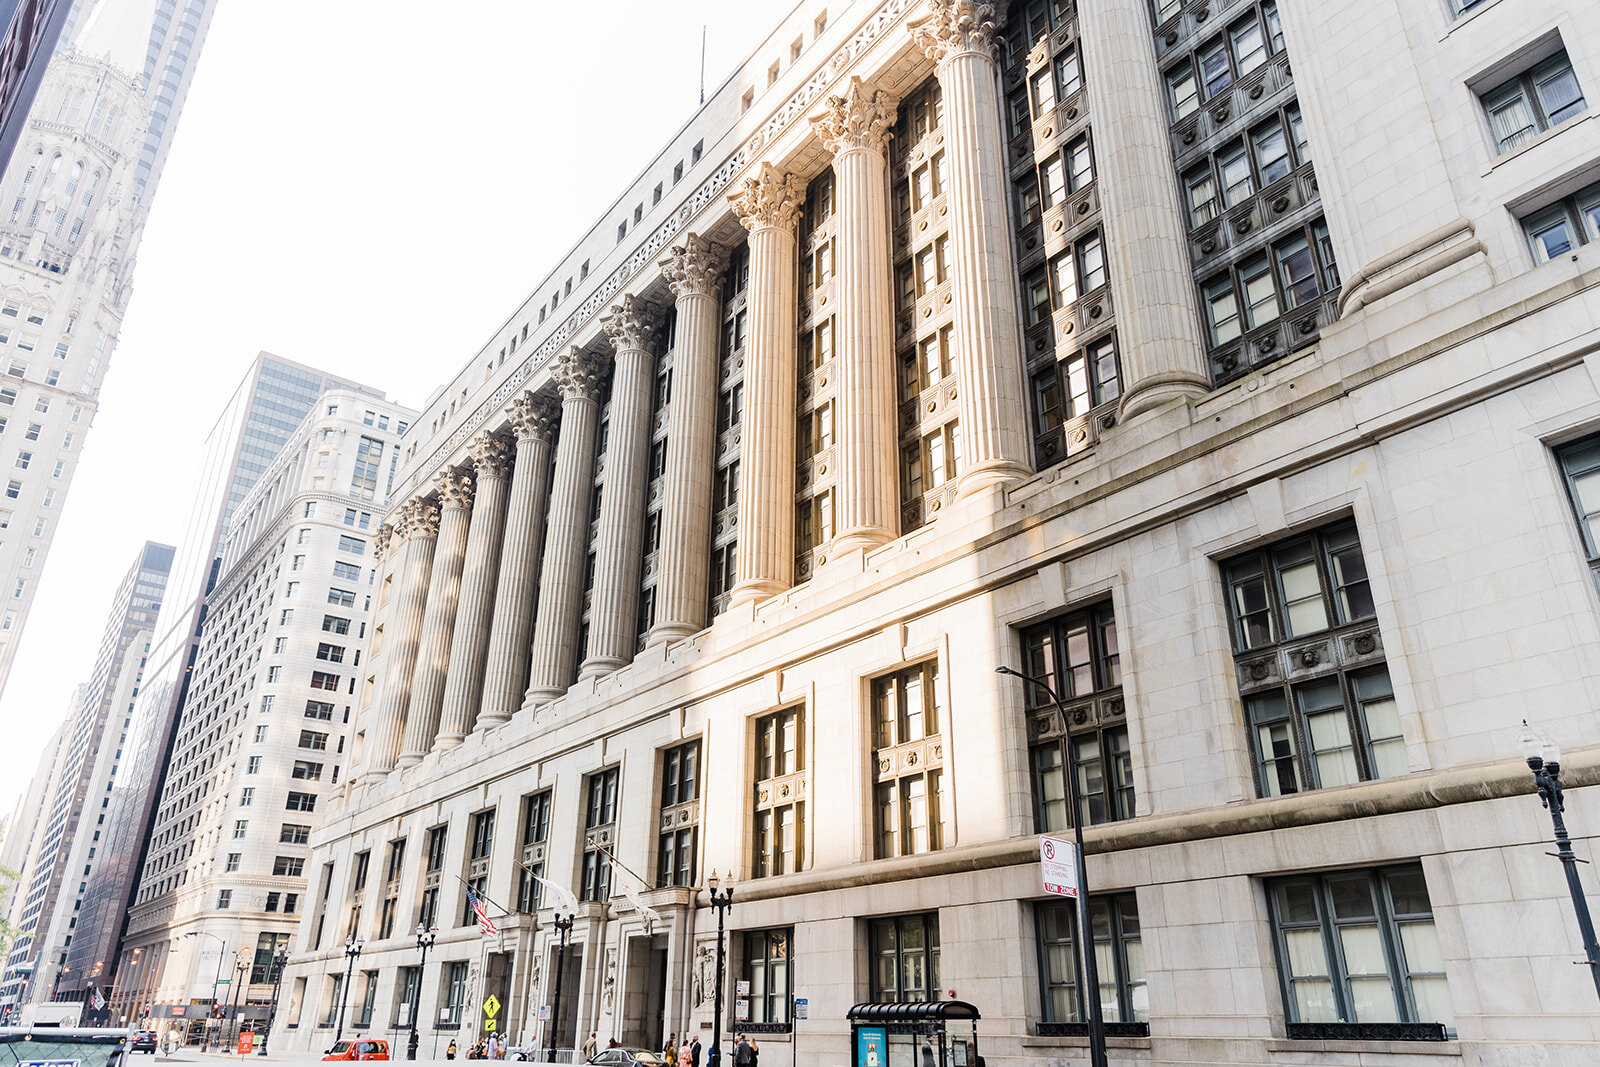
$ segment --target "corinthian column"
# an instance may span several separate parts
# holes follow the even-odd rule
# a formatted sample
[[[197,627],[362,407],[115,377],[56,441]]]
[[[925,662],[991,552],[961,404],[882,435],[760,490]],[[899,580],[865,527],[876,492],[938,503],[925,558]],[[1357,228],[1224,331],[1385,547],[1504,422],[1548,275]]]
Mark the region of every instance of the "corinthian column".
[[[544,518],[550,490],[550,453],[560,408],[549,398],[525,392],[509,409],[510,424],[516,437],[516,450],[491,628],[484,693],[477,725],[489,726],[508,721],[522,703],[528,674],[530,635],[543,542]]]
[[[794,557],[795,442],[797,310],[795,226],[805,191],[797,179],[763,162],[757,177],[746,178],[740,192],[729,198],[747,231],[750,269],[741,443],[741,484],[737,507],[738,550],[736,583],[731,592],[732,605],[763,599],[792,586]]]
[[[955,358],[958,366],[960,426],[965,461],[957,492],[962,497],[1031,472],[1025,401],[1026,387],[1018,312],[1018,287],[1007,208],[1010,195],[997,86],[998,73],[992,50],[996,4],[966,0],[929,0],[934,14],[908,26],[915,40],[935,62],[943,97],[950,190],[950,229]]]
[[[410,689],[417,656],[440,517],[437,507],[421,501],[412,501],[400,508],[389,548],[402,554],[395,567],[394,607],[387,621],[384,648],[385,661],[382,682],[373,713],[374,733],[367,746],[369,770],[386,773],[394,768],[400,752],[410,700]]]
[[[835,336],[836,368],[835,425],[839,442],[836,546],[840,549],[877,546],[893,538],[898,532],[897,403],[885,149],[896,105],[885,93],[868,91],[859,77],[852,77],[845,95],[828,98],[824,115],[811,119],[826,148],[834,155],[838,209],[838,270]]]
[[[541,703],[561,695],[571,683],[577,662],[596,443],[596,432],[602,363],[574,347],[556,363],[552,376],[562,396],[562,414],[547,527],[547,545],[543,565],[531,653],[530,683],[524,703]]]
[[[673,248],[660,267],[676,298],[677,316],[673,398],[668,410],[668,444],[661,516],[662,539],[656,594],[657,620],[649,635],[649,644],[656,645],[689,636],[706,626],[712,489],[716,441],[715,415],[719,358],[720,323],[718,289],[724,263],[723,250],[697,234],[689,234],[682,246]]]
[[[604,490],[600,509],[588,650],[579,677],[592,677],[612,671],[631,661],[635,653],[650,441],[654,360],[650,345],[657,314],[655,307],[628,294],[620,305],[615,305],[600,322],[615,348]]]
[[[473,491],[471,478],[449,470],[438,481],[441,519],[412,684],[412,697],[406,723],[404,743],[397,765],[402,768],[418,763],[433,746],[438,728],[459,595]]]
[[[1079,6],[1083,65],[1091,101],[1117,101],[1118,119],[1095,133],[1096,184],[1101,202],[1117,316],[1117,329],[1125,386],[1118,415],[1125,419],[1178,398],[1200,396],[1210,389],[1207,348],[1198,317],[1186,242],[1187,227],[1172,177],[1165,91],[1160,83],[1145,0],[1099,0]]]
[[[478,708],[488,643],[505,516],[504,510],[509,454],[505,439],[488,432],[477,437],[470,448],[477,482],[467,539],[460,598],[453,627],[440,728],[434,747],[439,750],[456,747],[472,729]]]

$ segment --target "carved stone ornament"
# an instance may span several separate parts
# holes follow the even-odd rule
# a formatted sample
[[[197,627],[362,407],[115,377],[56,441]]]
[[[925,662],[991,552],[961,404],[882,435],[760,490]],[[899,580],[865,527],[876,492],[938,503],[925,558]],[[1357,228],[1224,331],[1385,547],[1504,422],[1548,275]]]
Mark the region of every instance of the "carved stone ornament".
[[[804,196],[804,187],[794,175],[781,172],[769,162],[763,162],[756,176],[745,179],[739,192],[728,197],[746,230],[753,232],[763,228],[775,228],[793,232],[800,212]]]
[[[906,26],[914,41],[930,59],[940,62],[963,53],[978,53],[992,60],[994,34],[1005,22],[1004,10],[997,10],[996,3],[970,0],[928,0],[933,14]]]
[[[577,399],[597,400],[602,389],[602,362],[574,345],[569,351],[558,359],[552,370],[552,378],[564,400]]]
[[[675,296],[679,298],[693,295],[716,296],[725,262],[724,250],[699,234],[687,234],[683,244],[672,248],[668,256],[660,262],[660,268]]]
[[[828,152],[836,155],[855,149],[868,149],[882,153],[886,150],[887,140],[894,121],[896,100],[881,91],[870,91],[859,76],[852,76],[844,95],[827,98],[824,114],[810,119]]]
[[[1361,634],[1354,638],[1352,645],[1354,652],[1360,655],[1367,655],[1372,653],[1376,648],[1376,641],[1373,635],[1369,634]]]
[[[559,404],[547,396],[526,392],[511,404],[508,413],[513,431],[519,440],[541,439],[547,443],[552,440],[559,420]]]
[[[484,433],[477,436],[469,447],[478,477],[503,477],[509,472],[510,458],[510,448],[505,438],[493,433]]]
[[[449,469],[437,479],[436,485],[441,509],[459,508],[464,510],[470,509],[474,493],[472,480],[470,476],[462,474],[453,469]]]
[[[648,349],[651,337],[655,331],[659,313],[656,306],[631,294],[623,296],[622,303],[613,305],[602,318],[600,324],[617,351]]]
[[[701,1008],[712,999],[714,979],[716,971],[715,964],[716,950],[710,943],[701,943],[696,949],[692,979],[692,998],[694,1007]]]
[[[388,522],[384,522],[379,528],[373,539],[375,559],[380,562],[387,556],[391,540],[394,536],[395,532],[394,526]]]
[[[437,536],[440,519],[440,509],[433,504],[423,500],[413,500],[403,508],[396,528],[399,535],[403,538],[433,539]]]

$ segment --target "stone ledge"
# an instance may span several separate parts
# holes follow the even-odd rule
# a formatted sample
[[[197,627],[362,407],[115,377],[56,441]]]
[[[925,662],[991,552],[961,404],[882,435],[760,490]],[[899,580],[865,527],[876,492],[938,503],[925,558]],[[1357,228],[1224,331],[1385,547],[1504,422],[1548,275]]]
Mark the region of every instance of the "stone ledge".
[[[1049,1049],[1056,1048],[1087,1048],[1089,1044],[1088,1037],[1056,1037],[1033,1035],[1025,1035],[1019,1038],[1020,1047],[1027,1048]],[[1107,1035],[1106,1043],[1107,1049],[1150,1050],[1152,1046],[1152,1039],[1148,1037],[1120,1037]]]
[[[1348,1040],[1294,1040],[1275,1038],[1265,1041],[1264,1046],[1267,1052],[1310,1053],[1361,1053],[1386,1055],[1451,1056],[1459,1058],[1462,1053],[1460,1041],[1370,1041]]]

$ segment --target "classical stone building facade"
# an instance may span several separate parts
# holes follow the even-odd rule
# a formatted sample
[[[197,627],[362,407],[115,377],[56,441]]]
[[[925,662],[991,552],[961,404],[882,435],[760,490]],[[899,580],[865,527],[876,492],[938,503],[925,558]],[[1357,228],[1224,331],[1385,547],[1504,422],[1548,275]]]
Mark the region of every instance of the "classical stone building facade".
[[[768,1054],[815,1066],[846,1062],[851,1004],[954,996],[977,1006],[989,1063],[1081,1062],[1083,999],[1074,915],[1041,888],[1038,835],[1084,823],[1100,988],[1118,1063],[1587,1063],[1600,1022],[1549,830],[1515,743],[1525,717],[1566,743],[1569,813],[1589,849],[1600,760],[1600,599],[1595,582],[1600,373],[1590,332],[1600,305],[1600,138],[1584,99],[1600,78],[1596,12],[1574,1],[1316,5],[1295,0],[861,1],[796,8],[466,366],[438,391],[405,441],[354,728],[358,767],[323,819],[273,1047],[323,1048],[347,1000],[346,1029],[404,1030],[417,1003],[424,1035],[475,1036],[492,993],[500,1031],[570,1047],[591,1031],[648,1047],[686,1029],[710,1038],[717,919],[704,888],[713,869],[733,878],[724,1033],[750,1020]],[[581,904],[564,954],[536,874],[570,886]],[[1063,693],[1058,710],[999,666],[1045,679]],[[482,936],[464,887],[488,901],[498,932]],[[419,970],[415,927],[439,930]],[[363,948],[346,991],[346,942]]]

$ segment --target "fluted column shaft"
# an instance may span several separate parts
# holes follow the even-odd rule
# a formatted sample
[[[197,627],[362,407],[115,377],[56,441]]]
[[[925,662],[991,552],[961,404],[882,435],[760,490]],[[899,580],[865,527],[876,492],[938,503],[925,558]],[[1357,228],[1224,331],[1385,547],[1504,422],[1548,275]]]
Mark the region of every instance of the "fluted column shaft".
[[[598,417],[599,365],[575,348],[560,360],[553,373],[562,397],[561,428],[558,437],[547,536],[531,651],[530,679],[524,703],[537,704],[560,696],[572,683],[578,655]]]
[[[943,99],[949,186],[954,355],[959,375],[959,415],[964,464],[957,493],[963,497],[1032,472],[1026,410],[1026,383],[1018,309],[1018,285],[1008,210],[1010,192],[997,86],[998,73],[992,50],[994,4],[954,0],[930,0],[934,15],[909,27],[917,41],[935,61]]]
[[[451,472],[440,479],[440,524],[411,689],[411,704],[407,714],[404,744],[397,765],[403,768],[419,762],[433,746],[439,725],[470,521],[471,479]]]
[[[550,451],[559,408],[547,398],[526,394],[511,405],[510,418],[517,440],[487,659],[484,693],[477,725],[485,727],[508,721],[523,702],[528,674],[532,624],[542,552],[545,514],[550,492]]]
[[[1117,314],[1118,346],[1125,386],[1119,414],[1125,419],[1183,396],[1200,396],[1210,389],[1206,342],[1198,316],[1186,242],[1187,224],[1172,177],[1165,93],[1159,77],[1145,0],[1101,0],[1079,6],[1085,77],[1091,101],[1116,101],[1118,120],[1095,132],[1095,167]]]
[[[796,224],[803,191],[797,180],[764,162],[757,177],[746,179],[741,192],[730,198],[747,229],[750,271],[741,432],[741,484],[737,507],[738,552],[736,582],[729,601],[735,605],[768,597],[792,586],[794,561],[795,431],[797,381]]]
[[[591,604],[589,644],[579,677],[590,677],[610,672],[631,661],[636,648],[644,524],[649,457],[654,360],[650,345],[654,330],[654,308],[629,295],[601,321],[615,348],[605,477],[598,526],[595,575]]]
[[[413,502],[402,509],[394,538],[399,540],[403,558],[395,568],[399,586],[394,592],[395,606],[386,624],[384,648],[385,661],[383,679],[373,714],[374,734],[367,744],[369,769],[377,773],[393,770],[400,753],[410,701],[410,691],[422,629],[439,520],[438,510],[430,504]]]
[[[485,433],[473,445],[476,488],[466,546],[460,596],[454,623],[439,732],[433,748],[446,749],[459,744],[474,727],[478,710],[489,638],[505,517],[508,449],[503,438]]]
[[[677,319],[673,398],[669,407],[666,466],[661,517],[662,539],[656,593],[656,623],[650,632],[649,644],[655,645],[687,637],[705,627],[707,619],[712,488],[716,447],[716,409],[721,326],[718,293],[722,264],[721,250],[693,233],[661,265],[676,298]]]
[[[827,148],[833,152],[838,208],[835,338],[836,369],[835,426],[839,440],[836,549],[871,548],[896,537],[899,525],[897,397],[885,153],[895,105],[884,93],[868,91],[859,77],[853,77],[845,95],[828,99],[825,115],[813,120]]]

